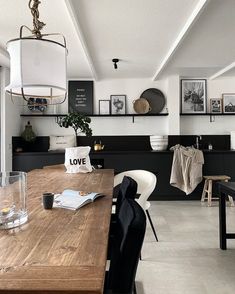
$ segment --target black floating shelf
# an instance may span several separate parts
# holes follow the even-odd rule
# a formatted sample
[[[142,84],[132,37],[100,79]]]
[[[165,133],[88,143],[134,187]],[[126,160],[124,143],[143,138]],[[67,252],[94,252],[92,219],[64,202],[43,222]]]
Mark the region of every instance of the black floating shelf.
[[[134,124],[135,118],[136,117],[151,117],[162,116],[166,116],[169,114],[167,113],[159,113],[155,114],[152,113],[148,114],[130,114],[116,115],[112,115],[96,114],[88,115],[86,116],[93,117],[132,117],[132,121]],[[57,120],[58,118],[59,117],[63,117],[67,115],[65,114],[21,114],[22,117],[55,117]]]
[[[235,113],[180,113],[181,116],[222,116],[231,115],[235,115]]]
[[[115,115],[110,115],[96,114],[88,115],[86,116],[93,117],[139,117],[158,116],[166,116],[169,114],[167,113],[159,113],[157,114],[133,114]],[[19,116],[26,117],[62,117],[67,115],[65,114],[22,114]]]

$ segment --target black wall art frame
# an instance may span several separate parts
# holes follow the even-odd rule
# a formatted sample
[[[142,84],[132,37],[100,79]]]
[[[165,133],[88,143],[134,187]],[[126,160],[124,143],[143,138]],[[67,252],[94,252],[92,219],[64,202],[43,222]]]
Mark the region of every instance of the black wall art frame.
[[[126,95],[110,95],[111,109],[111,114],[114,115],[122,115],[126,114]]]
[[[223,101],[223,113],[235,113],[235,93],[224,93],[223,95],[222,93]]]
[[[70,80],[68,83],[68,112],[71,113],[71,112],[80,113],[88,115],[92,115],[93,113],[93,81],[80,81]]]
[[[192,113],[190,114],[206,113],[207,111],[207,83],[206,79],[182,79],[181,82],[181,89],[180,93],[181,99],[181,113]]]
[[[210,113],[222,113],[222,99],[220,98],[211,98],[210,101]]]

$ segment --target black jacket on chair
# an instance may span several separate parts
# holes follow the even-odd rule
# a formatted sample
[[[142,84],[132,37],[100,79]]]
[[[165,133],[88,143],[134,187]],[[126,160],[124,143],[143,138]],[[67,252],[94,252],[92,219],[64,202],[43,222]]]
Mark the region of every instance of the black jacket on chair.
[[[134,200],[125,198],[120,207],[117,217],[117,227],[115,231],[113,246],[110,263],[110,268],[106,278],[106,291],[109,290],[113,293],[118,294],[130,294],[133,292],[137,267],[146,229],[146,218],[145,213],[138,203]]]
[[[137,183],[134,179],[130,178],[132,177],[124,176],[122,182],[119,186],[119,188],[116,202],[114,202],[115,208],[115,213],[111,215],[111,220],[110,225],[109,236],[108,255],[108,259],[110,259],[112,249],[113,245],[113,240],[117,224],[117,216],[119,212],[122,203],[125,198],[129,198],[134,199],[136,195],[137,191]]]
[[[132,178],[128,176],[124,176],[124,177],[121,184],[120,184],[117,198],[116,205],[116,210],[115,214],[118,214],[122,201],[126,198],[134,199],[137,193],[137,182]]]

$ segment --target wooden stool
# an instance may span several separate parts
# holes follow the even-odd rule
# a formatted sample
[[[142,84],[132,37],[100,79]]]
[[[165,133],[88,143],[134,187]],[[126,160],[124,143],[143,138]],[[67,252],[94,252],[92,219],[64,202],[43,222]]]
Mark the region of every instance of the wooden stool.
[[[213,175],[209,176],[204,176],[205,182],[201,199],[201,202],[203,202],[207,199],[208,201],[208,206],[211,206],[212,200],[213,199],[217,199],[219,198],[212,197],[212,189],[213,181],[220,181],[229,182],[227,181],[231,179],[231,177],[224,175]],[[233,198],[230,196],[228,196],[231,206],[234,206]],[[207,193],[207,197],[206,196]]]

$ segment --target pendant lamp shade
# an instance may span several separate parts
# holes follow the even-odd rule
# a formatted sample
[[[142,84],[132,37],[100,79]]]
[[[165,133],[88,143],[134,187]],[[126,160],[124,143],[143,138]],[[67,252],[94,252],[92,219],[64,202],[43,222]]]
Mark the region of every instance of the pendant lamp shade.
[[[67,50],[65,46],[57,42],[45,39],[29,38],[20,38],[8,42],[7,49],[10,55],[10,83],[5,90],[13,96],[20,96],[27,100],[31,97],[46,98],[49,104],[56,104],[61,103],[66,99],[67,87],[66,70]]]

